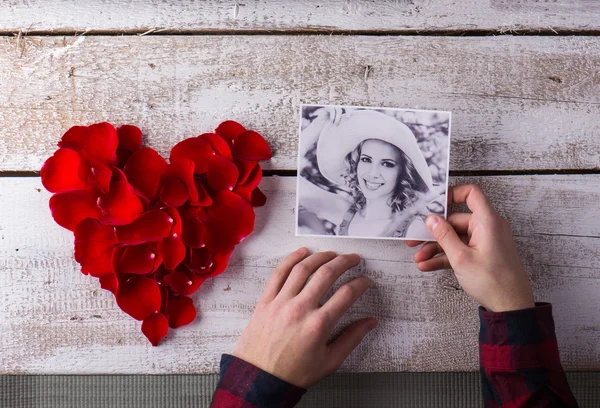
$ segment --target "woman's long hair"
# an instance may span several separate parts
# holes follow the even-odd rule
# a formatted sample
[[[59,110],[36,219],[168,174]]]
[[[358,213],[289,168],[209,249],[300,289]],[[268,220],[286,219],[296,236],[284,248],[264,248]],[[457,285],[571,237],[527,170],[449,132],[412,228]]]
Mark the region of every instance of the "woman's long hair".
[[[418,193],[427,193],[429,190],[426,183],[417,171],[409,157],[400,149],[396,146],[392,145],[399,153],[401,163],[399,163],[399,175],[397,179],[396,185],[388,201],[388,204],[394,213],[402,211],[411,205],[418,199]],[[344,177],[346,184],[350,189],[351,193],[354,198],[354,205],[357,210],[365,209],[366,199],[360,189],[357,172],[357,169],[361,154],[362,147],[366,140],[364,140],[351,152],[347,154],[344,160],[346,165],[347,171]]]

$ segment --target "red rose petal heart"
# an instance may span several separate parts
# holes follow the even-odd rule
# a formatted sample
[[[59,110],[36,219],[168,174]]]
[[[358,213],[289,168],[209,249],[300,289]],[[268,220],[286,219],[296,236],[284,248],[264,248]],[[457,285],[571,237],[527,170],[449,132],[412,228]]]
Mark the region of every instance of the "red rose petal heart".
[[[234,121],[225,121],[214,132],[181,141],[171,149],[169,165],[154,149],[142,147],[142,134],[138,127],[125,124],[116,129],[109,123],[73,127],[64,134],[54,155],[46,160],[41,170],[42,184],[54,194],[49,203],[53,218],[60,225],[75,232],[75,260],[80,263],[82,273],[98,278],[101,287],[113,293],[120,308],[135,319],[142,321],[142,331],[154,347],[167,335],[169,327],[176,328],[190,323],[197,317],[191,296],[198,290],[206,279],[216,276],[225,270],[235,246],[254,230],[254,206],[263,205],[267,199],[258,187],[263,175],[258,160],[271,158],[271,152],[263,137]]]

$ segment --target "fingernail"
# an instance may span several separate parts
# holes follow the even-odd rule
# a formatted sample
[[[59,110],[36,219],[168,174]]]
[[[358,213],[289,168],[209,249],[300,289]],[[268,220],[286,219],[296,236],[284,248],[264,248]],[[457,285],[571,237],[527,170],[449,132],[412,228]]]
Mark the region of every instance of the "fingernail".
[[[300,248],[296,250],[296,253],[300,255],[302,255],[306,254],[307,248],[303,247],[300,247]]]
[[[434,231],[440,220],[438,216],[434,215],[430,215],[426,220],[426,225],[428,229],[432,232]]]

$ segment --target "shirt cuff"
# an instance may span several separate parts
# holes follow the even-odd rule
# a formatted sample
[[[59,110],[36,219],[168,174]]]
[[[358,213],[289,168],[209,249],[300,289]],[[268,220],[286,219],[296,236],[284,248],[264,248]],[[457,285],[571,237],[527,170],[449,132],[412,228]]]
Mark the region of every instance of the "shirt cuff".
[[[212,407],[231,406],[232,405],[218,405],[217,401],[245,402],[261,408],[276,407],[288,408],[296,405],[307,390],[303,388],[297,387],[266,372],[239,358],[224,353],[221,358],[220,369],[221,376]]]
[[[487,368],[498,370],[512,370],[537,368],[560,364],[551,304],[547,303],[536,303],[536,307],[527,309],[505,312],[491,312],[479,307],[480,323],[480,334],[479,345],[481,366]]]

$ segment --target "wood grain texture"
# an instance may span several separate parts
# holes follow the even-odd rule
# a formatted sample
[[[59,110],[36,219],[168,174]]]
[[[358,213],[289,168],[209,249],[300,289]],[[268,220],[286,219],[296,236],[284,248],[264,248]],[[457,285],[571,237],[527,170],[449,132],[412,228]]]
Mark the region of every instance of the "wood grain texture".
[[[596,37],[466,37],[223,36],[29,37],[0,41],[0,170],[25,171],[37,170],[53,151],[60,136],[69,126],[104,121],[138,124],[144,131],[147,144],[167,157],[169,149],[179,140],[212,130],[223,119],[235,119],[266,135],[276,155],[266,168],[295,170],[299,103],[327,103],[453,110],[451,170],[480,170],[599,169],[600,157],[599,139],[600,131],[600,39]]]
[[[508,32],[592,31],[600,29],[600,4],[595,0],[398,0],[367,1],[363,0],[310,0],[298,1],[290,0],[202,1],[186,0],[174,2],[155,0],[104,0],[89,2],[58,0],[44,1],[12,0],[1,5],[0,26],[2,31],[16,32],[21,29],[31,32],[45,32],[70,33],[77,31],[128,33],[165,30],[169,32],[302,31],[344,32],[353,31],[417,32],[421,33],[483,30],[503,33]]]
[[[269,199],[266,207],[257,209],[256,233],[235,250],[228,270],[202,287],[193,297],[199,310],[199,317],[193,324],[171,332],[159,348],[151,347],[140,331],[140,325],[118,309],[111,294],[100,289],[96,280],[82,275],[72,256],[72,234],[54,224],[47,207],[49,194],[44,191],[38,178],[5,178],[0,178],[0,373],[52,373],[59,374],[110,373],[216,373],[221,352],[231,352],[246,323],[273,267],[287,254],[302,244],[316,250],[332,249],[341,252],[358,252],[365,258],[361,265],[342,279],[338,285],[359,274],[366,274],[374,280],[374,286],[352,309],[342,323],[369,315],[378,317],[380,325],[342,367],[346,371],[471,371],[478,369],[477,341],[478,325],[476,306],[463,292],[450,272],[426,274],[418,272],[412,260],[413,251],[401,243],[389,241],[294,237],[295,178],[266,177],[262,185]],[[568,370],[600,370],[600,246],[600,217],[598,206],[600,196],[595,175],[568,176],[525,176],[452,179],[452,183],[480,182],[498,209],[509,217],[534,286],[536,299],[553,302],[563,366]]]

